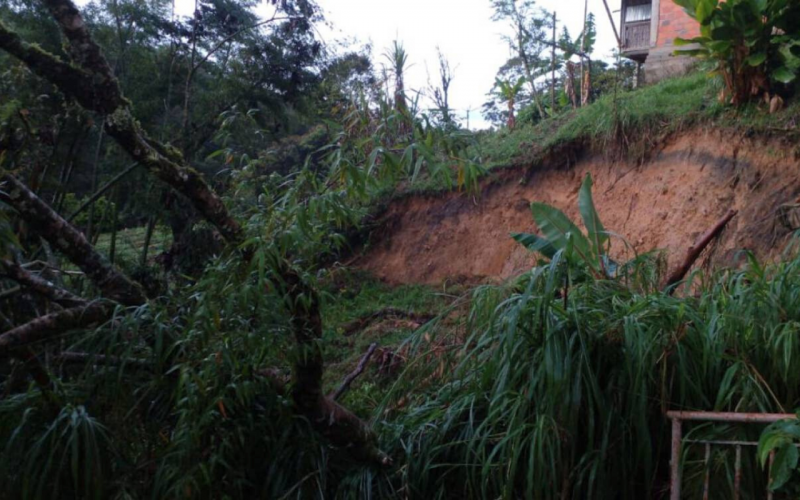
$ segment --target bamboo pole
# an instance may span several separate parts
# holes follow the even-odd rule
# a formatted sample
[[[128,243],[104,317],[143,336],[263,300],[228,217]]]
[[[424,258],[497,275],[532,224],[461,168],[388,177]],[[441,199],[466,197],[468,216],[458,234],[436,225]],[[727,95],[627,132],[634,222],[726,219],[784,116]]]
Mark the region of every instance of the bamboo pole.
[[[581,93],[581,104],[582,106],[584,101],[583,92],[584,66],[584,57],[586,48],[585,44],[587,27],[588,7],[588,0],[585,0],[583,22],[583,27],[581,39],[581,44],[580,51],[582,55],[580,55],[580,71]]]

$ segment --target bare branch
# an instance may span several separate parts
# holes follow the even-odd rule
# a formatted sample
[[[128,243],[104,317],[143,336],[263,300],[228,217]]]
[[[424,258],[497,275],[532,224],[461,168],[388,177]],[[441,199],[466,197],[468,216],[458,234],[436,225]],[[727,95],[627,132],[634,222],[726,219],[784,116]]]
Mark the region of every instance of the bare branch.
[[[410,312],[394,307],[386,307],[345,324],[343,327],[343,336],[350,336],[365,328],[374,322],[386,318],[402,318],[421,323],[426,323],[435,317],[433,315]]]
[[[152,368],[152,363],[145,359],[132,358],[81,352],[62,352],[56,356],[55,362],[66,364],[88,364],[112,366],[121,366],[123,365],[146,369]]]
[[[342,383],[335,392],[328,396],[331,400],[336,401],[347,391],[354,380],[363,373],[371,357],[375,351],[378,345],[377,343],[372,343],[359,362],[355,370],[346,376]]]
[[[273,16],[273,17],[259,22],[250,26],[246,26],[226,37],[209,50],[207,54],[194,65],[191,69],[191,73],[195,72],[215,53],[228,42],[237,37],[244,32],[255,29],[262,26],[277,21],[286,20],[303,19],[300,17],[295,16],[277,17]]]
[[[138,162],[131,165],[110,180],[100,188],[88,199],[71,214],[66,220],[70,222],[81,213],[95,202],[106,192],[118,182],[139,166]]]

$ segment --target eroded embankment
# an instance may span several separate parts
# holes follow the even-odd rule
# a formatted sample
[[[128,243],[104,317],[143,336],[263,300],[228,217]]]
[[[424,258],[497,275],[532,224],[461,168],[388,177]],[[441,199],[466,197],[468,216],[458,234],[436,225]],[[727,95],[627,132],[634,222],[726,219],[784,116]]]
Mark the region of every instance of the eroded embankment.
[[[792,145],[774,140],[748,139],[739,134],[693,130],[670,139],[644,163],[612,161],[601,155],[587,155],[570,166],[555,168],[546,164],[533,169],[508,169],[492,182],[487,182],[477,197],[456,193],[408,197],[392,203],[364,255],[356,261],[356,265],[391,283],[437,283],[450,279],[508,278],[528,268],[534,261],[530,253],[509,237],[510,231],[536,232],[528,206],[533,201],[548,203],[564,211],[572,219],[578,221],[577,198],[580,183],[588,172],[594,179],[594,201],[606,229],[622,236],[638,252],[659,248],[667,250],[669,265],[676,264],[696,238],[733,207],[739,211],[712,249],[710,257],[714,263],[730,263],[740,249],[750,249],[763,258],[772,258],[783,249],[791,230],[777,217],[782,205],[794,202],[800,193],[800,163]],[[612,245],[612,255],[625,251],[619,239]]]

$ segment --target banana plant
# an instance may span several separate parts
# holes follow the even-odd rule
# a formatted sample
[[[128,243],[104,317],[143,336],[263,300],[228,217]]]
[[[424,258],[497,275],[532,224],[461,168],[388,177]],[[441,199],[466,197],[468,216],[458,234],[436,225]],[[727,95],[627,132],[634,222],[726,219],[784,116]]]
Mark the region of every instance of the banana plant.
[[[599,218],[592,197],[592,177],[588,173],[580,188],[578,200],[579,211],[586,230],[586,235],[561,211],[547,204],[537,202],[531,203],[531,210],[534,220],[542,234],[538,235],[529,233],[511,233],[512,238],[530,250],[538,253],[550,261],[560,254],[570,263],[585,266],[596,277],[612,277],[616,272],[617,264],[608,258],[609,235]]]
[[[737,105],[774,92],[775,88],[794,81],[800,68],[800,2],[794,0],[673,0],[700,24],[700,36],[691,39],[675,38],[675,45],[683,46],[695,43],[696,47],[679,50],[675,53],[717,61],[715,72],[723,78],[725,87],[720,97],[721,101]]]
[[[789,480],[800,464],[800,455],[797,445],[800,440],[800,423],[795,419],[778,421],[771,424],[763,431],[758,444],[757,453],[760,464],[765,467],[772,455],[772,465],[770,469],[770,480],[769,487],[771,491],[775,491],[783,487]]]
[[[498,95],[507,103],[508,111],[507,125],[509,130],[514,130],[516,121],[515,110],[516,98],[522,88],[524,82],[524,78],[520,78],[515,82],[498,79],[496,81],[496,87],[498,91]]]

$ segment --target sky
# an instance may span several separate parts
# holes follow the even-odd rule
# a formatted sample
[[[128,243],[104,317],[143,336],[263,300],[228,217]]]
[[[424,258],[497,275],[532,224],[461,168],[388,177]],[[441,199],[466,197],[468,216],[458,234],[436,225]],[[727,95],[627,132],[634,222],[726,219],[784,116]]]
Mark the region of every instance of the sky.
[[[424,89],[428,83],[428,73],[435,82],[438,66],[436,50],[437,45],[448,59],[455,75],[451,88],[450,99],[451,105],[466,125],[466,113],[470,110],[470,128],[485,128],[489,125],[481,116],[480,109],[493,85],[497,71],[511,54],[502,34],[511,34],[510,26],[492,20],[491,0],[317,0],[334,30],[319,30],[328,43],[335,38],[354,37],[363,42],[372,41],[374,61],[379,64],[384,63],[383,54],[396,38],[402,42],[409,56],[411,66],[406,76],[406,87],[413,90]],[[563,22],[574,37],[583,27],[584,0],[538,0],[536,5],[550,12],[556,10],[559,35]],[[598,27],[598,38],[594,57],[606,57],[617,44],[602,0],[588,0],[590,12],[595,14]],[[620,0],[609,0],[611,11],[619,9]],[[614,13],[616,24],[619,16]]]

